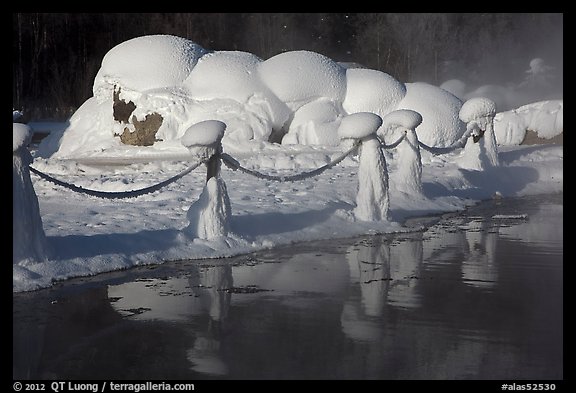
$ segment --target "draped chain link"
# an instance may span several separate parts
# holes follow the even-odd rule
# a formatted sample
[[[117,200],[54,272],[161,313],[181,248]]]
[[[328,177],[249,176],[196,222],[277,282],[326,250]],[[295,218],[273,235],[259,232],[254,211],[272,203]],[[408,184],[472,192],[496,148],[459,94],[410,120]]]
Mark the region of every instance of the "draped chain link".
[[[61,186],[76,192],[102,198],[113,199],[121,199],[137,197],[160,190],[162,188],[180,179],[207,161],[207,158],[195,164],[174,176],[166,180],[151,186],[135,190],[110,192],[90,189],[79,186],[57,179],[30,166],[29,167],[30,171],[43,179],[59,186]]]

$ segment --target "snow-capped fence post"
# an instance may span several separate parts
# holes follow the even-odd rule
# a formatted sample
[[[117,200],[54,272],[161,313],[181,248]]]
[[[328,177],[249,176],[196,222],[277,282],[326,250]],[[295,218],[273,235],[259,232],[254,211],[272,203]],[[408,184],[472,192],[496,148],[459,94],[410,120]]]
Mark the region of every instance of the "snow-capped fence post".
[[[382,122],[382,118],[374,113],[366,112],[358,112],[345,117],[340,124],[338,131],[341,140],[352,139],[358,140],[362,143],[359,148],[359,167],[358,171],[359,185],[354,212],[356,218],[363,221],[375,221],[388,220],[389,201],[388,188],[388,173],[385,158],[380,147],[380,142],[376,133]]]
[[[397,155],[398,171],[397,176],[396,189],[409,195],[418,196],[422,196],[422,164],[418,138],[415,130],[422,122],[422,116],[417,112],[405,109],[393,111],[384,116],[382,120],[383,122],[382,129],[386,132],[394,133],[399,132],[404,132],[405,136],[396,149]]]
[[[496,108],[495,104],[492,100],[482,97],[478,97],[467,100],[462,106],[459,113],[460,119],[466,123],[467,132],[471,133],[464,148],[464,152],[458,161],[459,166],[464,169],[477,170],[483,170],[492,167],[498,167],[499,163],[496,138],[494,131],[494,119],[496,112]]]
[[[198,200],[191,205],[187,213],[189,224],[184,230],[194,238],[207,239],[207,240],[227,235],[229,230],[229,221],[231,214],[231,208],[226,186],[220,174],[222,146],[221,142],[227,124],[217,120],[207,120],[195,124],[188,128],[180,142],[189,149],[191,153],[198,156],[206,161],[207,171],[206,184]]]
[[[29,167],[33,160],[32,156],[27,148],[32,136],[32,129],[25,124],[13,123],[13,263],[30,262],[38,262],[46,260],[48,256],[48,245],[40,215],[38,199],[31,181]]]

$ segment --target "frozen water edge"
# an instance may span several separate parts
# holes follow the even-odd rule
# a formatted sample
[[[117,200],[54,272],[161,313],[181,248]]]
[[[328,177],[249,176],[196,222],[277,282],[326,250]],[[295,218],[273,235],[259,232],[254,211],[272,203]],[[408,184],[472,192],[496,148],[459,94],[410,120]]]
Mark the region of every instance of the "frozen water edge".
[[[186,211],[199,196],[205,182],[205,170],[199,169],[162,191],[131,200],[105,200],[71,193],[36,178],[32,178],[39,201],[43,224],[48,240],[56,250],[57,257],[46,263],[13,267],[13,292],[28,291],[48,287],[55,281],[175,260],[229,257],[302,241],[354,237],[358,235],[410,231],[419,229],[402,225],[407,218],[458,211],[498,193],[504,197],[561,192],[563,185],[563,146],[541,146],[502,148],[499,156],[504,165],[493,172],[460,171],[447,156],[423,157],[423,186],[425,199],[415,198],[395,191],[396,171],[394,160],[389,160],[390,180],[390,222],[362,222],[353,220],[350,213],[354,208],[358,181],[356,160],[351,158],[313,179],[289,183],[277,183],[249,177],[244,174],[223,169],[222,176],[228,187],[232,208],[232,231],[236,236],[212,241],[187,239],[180,231],[187,225]],[[98,167],[66,162],[52,162],[37,160],[34,165],[47,172],[86,187],[111,190],[134,189],[169,177],[189,164],[177,161],[142,163],[121,167]],[[277,148],[234,154],[243,163],[261,171],[274,174],[293,173],[324,164],[336,151],[305,148],[300,155],[296,146],[281,151]]]

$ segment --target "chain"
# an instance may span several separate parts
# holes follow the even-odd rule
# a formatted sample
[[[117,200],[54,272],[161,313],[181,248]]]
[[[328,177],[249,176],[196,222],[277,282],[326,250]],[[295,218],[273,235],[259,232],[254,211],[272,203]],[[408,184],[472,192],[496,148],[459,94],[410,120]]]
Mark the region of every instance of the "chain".
[[[112,192],[89,189],[59,180],[34,168],[29,166],[30,171],[45,180],[79,193],[81,193],[97,197],[111,199],[121,199],[137,197],[160,190],[162,188],[174,182],[183,177],[208,160],[203,160],[174,176],[166,180],[154,185],[140,189],[127,191]]]
[[[266,174],[243,167],[236,159],[225,153],[221,154],[221,158],[227,167],[233,170],[239,170],[245,173],[261,179],[284,182],[290,182],[302,180],[313,177],[338,164],[357,149],[360,143],[357,140],[350,149],[338,157],[322,167],[307,172],[303,172],[295,175],[283,176],[277,176]]]

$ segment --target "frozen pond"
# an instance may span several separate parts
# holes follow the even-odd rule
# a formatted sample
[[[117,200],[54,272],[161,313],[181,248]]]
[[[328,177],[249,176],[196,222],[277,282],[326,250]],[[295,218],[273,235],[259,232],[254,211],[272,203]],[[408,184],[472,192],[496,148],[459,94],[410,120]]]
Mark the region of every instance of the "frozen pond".
[[[483,202],[463,213],[425,219],[430,226],[426,231],[390,236],[368,236],[355,239],[312,242],[226,259],[171,263],[100,275],[93,278],[71,280],[47,290],[13,294],[13,378],[18,379],[381,379],[563,379],[563,194]]]

